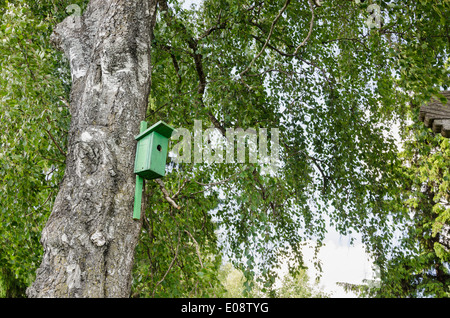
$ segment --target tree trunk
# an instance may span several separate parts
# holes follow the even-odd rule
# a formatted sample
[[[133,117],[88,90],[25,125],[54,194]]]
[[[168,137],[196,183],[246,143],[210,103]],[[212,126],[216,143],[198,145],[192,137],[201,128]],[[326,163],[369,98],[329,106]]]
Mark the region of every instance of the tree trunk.
[[[142,222],[132,219],[135,179],[133,172],[136,143],[134,138],[139,132],[140,121],[145,118],[151,79],[151,65],[150,56],[152,32],[156,17],[156,0],[91,0],[82,17],[70,16],[56,27],[52,36],[53,43],[62,50],[70,61],[72,80],[70,111],[72,119],[69,135],[65,174],[51,214],[43,231],[41,241],[44,248],[44,255],[34,283],[27,290],[28,297],[129,297],[131,288],[131,275],[135,250]]]

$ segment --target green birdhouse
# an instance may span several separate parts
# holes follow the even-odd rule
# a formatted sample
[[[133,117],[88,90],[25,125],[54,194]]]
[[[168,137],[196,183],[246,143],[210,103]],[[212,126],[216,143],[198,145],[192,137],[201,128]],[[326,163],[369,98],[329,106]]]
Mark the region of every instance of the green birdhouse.
[[[135,162],[135,173],[145,179],[153,179],[163,177],[165,173],[166,160],[168,152],[168,147],[169,139],[174,129],[165,123],[160,121],[144,131],[134,138],[138,141]]]
[[[144,179],[155,179],[165,176],[166,157],[167,159],[169,139],[174,129],[172,127],[161,121],[147,129],[147,122],[141,122],[140,134],[135,137],[137,144],[134,172],[136,176],[135,201],[133,213],[133,219],[140,219],[141,202],[142,196],[143,183]]]

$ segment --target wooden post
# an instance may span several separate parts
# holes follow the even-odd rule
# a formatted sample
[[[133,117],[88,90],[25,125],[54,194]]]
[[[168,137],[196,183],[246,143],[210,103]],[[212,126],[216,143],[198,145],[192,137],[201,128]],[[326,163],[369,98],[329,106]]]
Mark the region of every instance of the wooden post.
[[[141,176],[137,175],[136,176],[135,197],[134,203],[133,218],[134,219],[140,220],[141,210],[142,195],[144,179]],[[147,128],[147,123],[146,121],[142,121],[140,125],[140,133],[144,132]]]

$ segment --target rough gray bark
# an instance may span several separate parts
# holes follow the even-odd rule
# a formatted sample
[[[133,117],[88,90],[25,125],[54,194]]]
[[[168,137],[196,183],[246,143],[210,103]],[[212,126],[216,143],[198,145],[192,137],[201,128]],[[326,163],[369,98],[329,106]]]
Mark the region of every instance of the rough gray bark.
[[[138,134],[140,121],[144,120],[150,88],[151,67],[150,54],[152,33],[156,14],[156,0],[91,0],[82,17],[69,17],[56,27],[51,39],[65,54],[69,60],[73,79],[70,108],[72,119],[69,135],[65,174],[51,214],[42,234],[41,242],[44,248],[44,255],[34,283],[27,290],[28,297],[129,297],[131,286],[131,273],[141,222],[133,220],[132,215],[134,197],[135,177],[133,172],[136,141],[133,137]]]

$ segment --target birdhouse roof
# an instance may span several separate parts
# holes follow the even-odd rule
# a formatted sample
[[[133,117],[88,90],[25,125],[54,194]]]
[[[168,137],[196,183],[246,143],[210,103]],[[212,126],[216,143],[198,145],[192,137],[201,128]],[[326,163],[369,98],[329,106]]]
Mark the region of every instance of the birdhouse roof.
[[[450,91],[442,91],[441,94],[447,98],[447,102],[445,105],[439,100],[434,98],[428,103],[422,106],[420,109],[419,119],[424,122],[425,125],[430,128],[436,133],[441,133],[441,135],[447,138],[450,138]]]
[[[156,132],[163,136],[167,138],[171,138],[172,133],[175,129],[169,125],[162,121],[160,121],[150,127],[140,134],[134,138],[137,140],[139,140],[151,133]]]

